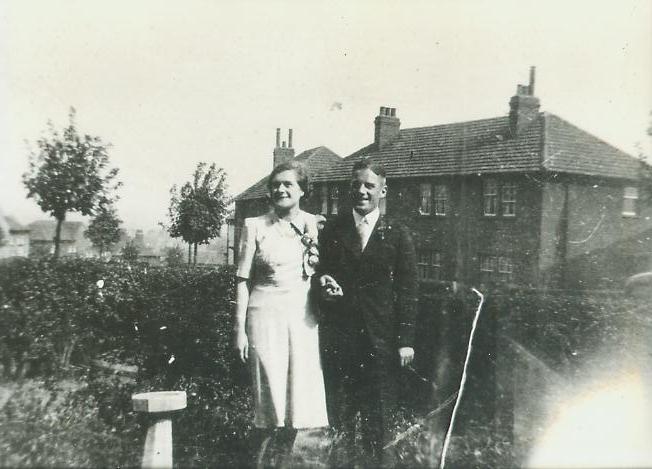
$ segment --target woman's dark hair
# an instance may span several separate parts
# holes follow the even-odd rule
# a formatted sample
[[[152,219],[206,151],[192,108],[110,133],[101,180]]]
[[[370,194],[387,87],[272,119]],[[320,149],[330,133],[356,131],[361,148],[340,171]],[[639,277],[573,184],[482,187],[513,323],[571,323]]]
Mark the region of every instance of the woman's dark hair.
[[[298,185],[304,193],[304,197],[308,197],[310,188],[310,178],[306,167],[301,163],[294,161],[290,161],[279,164],[275,167],[269,175],[267,181],[267,188],[270,193],[272,188],[271,185],[273,178],[278,174],[285,171],[294,171],[296,175]]]

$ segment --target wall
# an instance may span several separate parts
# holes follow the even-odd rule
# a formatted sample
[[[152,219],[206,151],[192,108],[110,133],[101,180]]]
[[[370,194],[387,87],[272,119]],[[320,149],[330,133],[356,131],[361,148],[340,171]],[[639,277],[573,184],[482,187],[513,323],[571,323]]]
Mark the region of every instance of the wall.
[[[628,276],[652,268],[652,244],[649,239],[652,228],[652,209],[640,198],[638,202],[638,217],[622,216],[624,187],[635,183],[625,181],[565,176],[560,176],[554,180],[546,182],[543,195],[544,207],[541,227],[542,247],[540,258],[541,271],[548,284],[569,288],[589,289],[606,288],[620,288],[624,279]]]

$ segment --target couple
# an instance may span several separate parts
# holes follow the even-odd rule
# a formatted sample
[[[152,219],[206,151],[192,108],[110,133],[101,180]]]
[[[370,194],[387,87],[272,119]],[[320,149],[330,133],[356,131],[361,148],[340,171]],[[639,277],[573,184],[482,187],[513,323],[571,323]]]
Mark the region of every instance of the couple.
[[[293,161],[276,166],[268,178],[268,188],[274,210],[263,216],[246,219],[242,233],[237,274],[236,346],[242,360],[248,362],[252,373],[255,405],[254,426],[262,432],[273,430],[273,443],[276,454],[289,454],[297,429],[325,427],[331,423],[343,436],[341,445],[336,445],[331,463],[338,466],[352,464],[354,459],[356,414],[360,413],[360,430],[365,463],[373,467],[395,465],[393,452],[382,449],[392,436],[392,417],[397,398],[398,370],[412,361],[417,282],[414,246],[405,228],[398,224],[392,226],[379,216],[378,203],[387,193],[383,167],[363,159],[353,167],[350,189],[352,210],[328,222],[320,234],[314,216],[300,210],[299,201],[308,191],[308,177],[304,168]],[[317,308],[319,308],[319,333],[317,325]]]

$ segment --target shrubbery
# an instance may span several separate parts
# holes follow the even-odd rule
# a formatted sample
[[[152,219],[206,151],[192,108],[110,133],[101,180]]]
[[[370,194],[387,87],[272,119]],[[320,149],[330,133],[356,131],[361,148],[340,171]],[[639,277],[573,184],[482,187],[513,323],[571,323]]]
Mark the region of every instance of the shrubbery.
[[[0,427],[12,430],[14,437],[3,439],[8,465],[98,465],[114,465],[108,459],[102,460],[102,452],[110,448],[116,465],[137,464],[142,450],[142,421],[131,410],[131,392],[153,390],[187,390],[189,407],[180,413],[175,425],[176,460],[185,465],[207,460],[205,448],[213,452],[211,457],[226,461],[246,457],[248,451],[242,450],[251,421],[249,393],[245,391],[246,377],[242,366],[234,366],[235,358],[230,348],[234,294],[234,276],[231,268],[198,269],[164,268],[74,259],[52,262],[19,259],[0,267],[0,349],[5,377],[19,381],[14,386],[20,386],[0,412]],[[136,381],[115,376],[96,366],[96,358],[110,363],[138,365]],[[53,425],[63,420],[71,425],[57,434]],[[63,391],[58,387],[61,382],[75,382],[74,388]],[[51,385],[28,384],[46,378]],[[73,455],[66,446],[74,444],[78,451]]]

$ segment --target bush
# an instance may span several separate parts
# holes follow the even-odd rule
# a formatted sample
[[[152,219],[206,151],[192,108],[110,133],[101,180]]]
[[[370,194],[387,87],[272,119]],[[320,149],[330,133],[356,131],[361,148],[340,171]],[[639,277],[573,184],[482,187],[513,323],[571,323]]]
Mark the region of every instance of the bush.
[[[223,360],[230,355],[229,347],[234,286],[232,271],[228,268],[208,269],[165,268],[117,263],[107,264],[95,260],[63,259],[57,262],[22,259],[0,266],[0,351],[4,359],[4,374],[14,377],[24,375],[30,366],[32,375],[51,375],[73,364],[89,364],[92,359],[108,354],[121,361],[136,364],[150,376],[162,373],[174,379],[182,373],[212,372],[223,373],[229,366]]]

